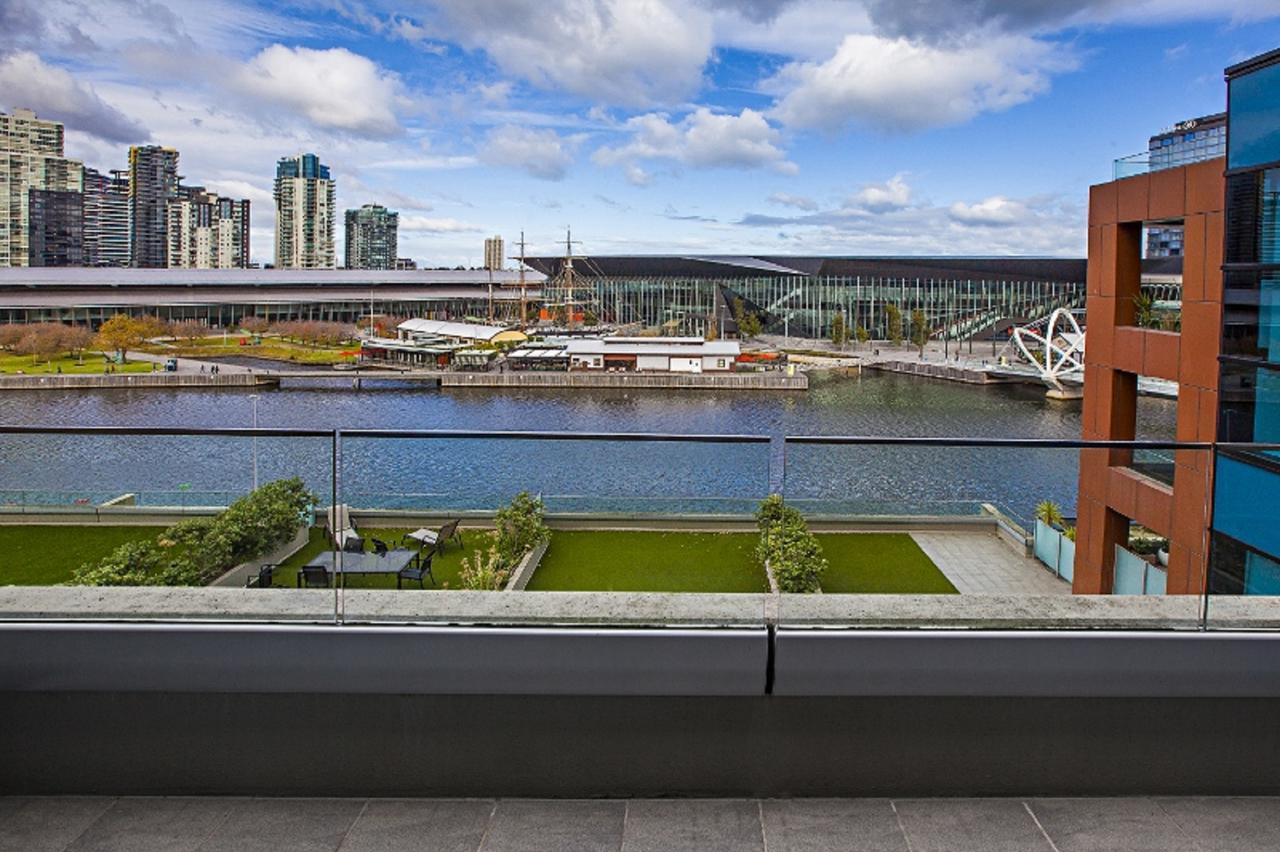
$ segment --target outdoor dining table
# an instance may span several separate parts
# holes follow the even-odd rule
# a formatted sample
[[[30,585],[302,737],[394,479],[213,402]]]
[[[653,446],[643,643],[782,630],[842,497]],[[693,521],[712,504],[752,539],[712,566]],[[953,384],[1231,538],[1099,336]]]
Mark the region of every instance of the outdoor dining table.
[[[355,575],[397,574],[415,561],[419,555],[418,550],[404,549],[395,549],[384,554],[342,552],[342,576]],[[307,563],[307,567],[321,567],[331,575],[335,573],[335,553],[331,551],[324,551],[314,557]]]

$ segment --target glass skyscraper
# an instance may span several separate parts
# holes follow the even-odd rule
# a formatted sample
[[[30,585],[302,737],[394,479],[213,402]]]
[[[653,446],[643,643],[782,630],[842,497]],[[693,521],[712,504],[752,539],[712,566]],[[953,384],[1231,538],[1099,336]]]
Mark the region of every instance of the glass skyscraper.
[[[1228,115],[1223,326],[1218,434],[1221,442],[1280,443],[1280,49],[1228,68]],[[1211,590],[1221,593],[1280,594],[1280,452],[1263,448],[1246,452],[1222,447],[1216,468]]]

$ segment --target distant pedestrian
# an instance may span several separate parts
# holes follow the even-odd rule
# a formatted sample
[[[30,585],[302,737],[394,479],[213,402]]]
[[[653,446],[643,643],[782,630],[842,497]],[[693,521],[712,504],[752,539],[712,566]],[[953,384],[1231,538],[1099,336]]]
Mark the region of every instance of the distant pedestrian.
[[[200,371],[202,374],[205,373],[205,365],[202,363],[200,367]]]

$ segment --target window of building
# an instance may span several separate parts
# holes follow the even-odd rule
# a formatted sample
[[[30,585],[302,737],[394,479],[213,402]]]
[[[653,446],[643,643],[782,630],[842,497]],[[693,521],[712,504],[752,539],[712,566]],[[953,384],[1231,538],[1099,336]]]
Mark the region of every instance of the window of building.
[[[1280,64],[1276,64],[1233,78],[1229,84],[1229,102],[1228,167],[1233,169],[1257,166],[1280,161],[1280,103],[1274,95],[1280,88]]]

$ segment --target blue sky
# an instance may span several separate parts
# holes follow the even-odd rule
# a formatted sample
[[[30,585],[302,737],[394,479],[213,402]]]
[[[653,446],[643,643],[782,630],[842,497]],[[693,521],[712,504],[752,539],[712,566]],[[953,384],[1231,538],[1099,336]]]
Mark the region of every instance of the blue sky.
[[[401,212],[401,254],[431,265],[478,264],[484,235],[502,233],[510,246],[524,230],[533,254],[558,251],[568,225],[587,253],[687,252],[1082,255],[1087,185],[1109,179],[1111,159],[1143,149],[1148,136],[1180,119],[1218,111],[1224,105],[1223,66],[1280,45],[1280,0],[1208,4],[1184,0],[963,0],[933,4],[919,0],[449,0],[394,3],[326,0],[271,5],[244,0],[0,0],[0,110],[24,106],[68,124],[68,152],[101,169],[124,167],[128,144],[150,142],[178,147],[186,181],[253,201],[253,259],[270,261],[273,221],[270,192],[277,157],[313,150],[334,169],[340,208],[376,201]]]

